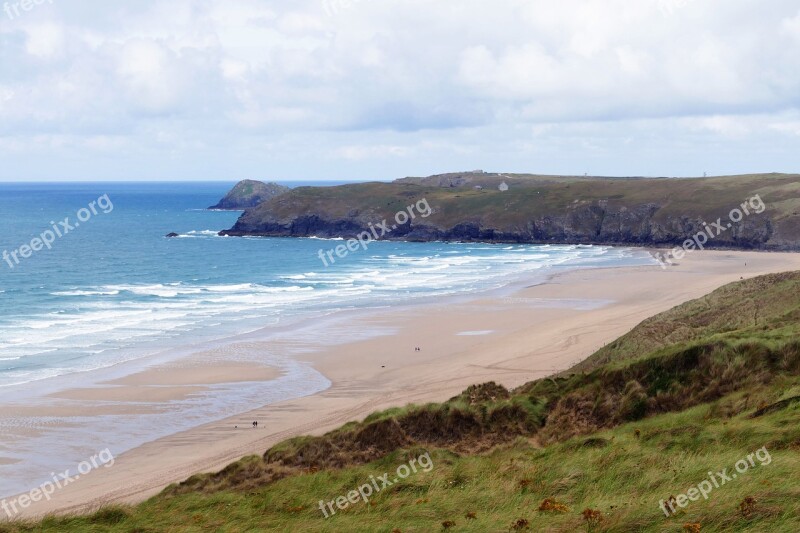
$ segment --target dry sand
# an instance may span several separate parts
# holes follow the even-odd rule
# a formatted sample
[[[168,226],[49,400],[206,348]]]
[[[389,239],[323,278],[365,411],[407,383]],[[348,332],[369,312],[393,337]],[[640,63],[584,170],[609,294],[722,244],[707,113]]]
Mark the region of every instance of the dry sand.
[[[729,252],[697,252],[688,255],[680,264],[663,271],[659,266],[569,271],[555,276],[546,284],[525,288],[510,295],[484,296],[473,300],[380,310],[369,316],[355,314],[347,327],[358,328],[377,326],[394,329],[395,334],[337,346],[309,355],[305,358],[333,382],[332,387],[317,395],[266,406],[237,417],[211,423],[146,444],[116,458],[113,468],[100,468],[57,493],[52,501],[35,504],[26,511],[26,515],[85,511],[109,502],[137,502],[155,494],[170,483],[180,481],[198,472],[214,471],[243,456],[262,453],[273,444],[298,434],[320,434],[384,408],[406,404],[447,400],[472,384],[493,380],[511,388],[565,369],[591,355],[596,349],[622,335],[644,319],[693,298],[700,297],[729,282],[772,272],[800,270],[800,254]],[[181,366],[148,371],[114,383],[120,389],[114,393],[124,398],[143,387],[159,386],[168,388],[159,399],[190,393],[192,388],[225,380],[271,379],[275,370],[233,365],[225,368],[193,368],[190,360]],[[91,399],[97,391],[86,390],[65,392],[63,397]],[[258,430],[248,426],[252,420],[259,420]]]

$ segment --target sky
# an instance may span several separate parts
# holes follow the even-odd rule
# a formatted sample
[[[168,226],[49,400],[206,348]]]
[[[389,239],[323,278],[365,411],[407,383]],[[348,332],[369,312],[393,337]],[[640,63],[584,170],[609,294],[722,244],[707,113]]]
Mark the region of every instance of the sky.
[[[800,171],[800,4],[793,0],[187,0],[0,0],[0,181],[211,180],[384,180],[476,169],[547,174],[629,176],[688,176]]]

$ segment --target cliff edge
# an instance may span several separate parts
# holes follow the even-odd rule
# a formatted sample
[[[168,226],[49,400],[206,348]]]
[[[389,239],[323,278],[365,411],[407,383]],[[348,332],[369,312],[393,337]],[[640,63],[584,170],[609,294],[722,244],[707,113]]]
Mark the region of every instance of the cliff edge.
[[[434,240],[548,244],[593,244],[654,246],[679,245],[704,231],[709,237],[704,247],[771,250],[800,250],[800,175],[768,174],[706,178],[615,178],[492,174],[474,172],[405,179],[389,183],[376,182],[329,187],[301,187],[259,204],[242,215],[233,228],[221,233],[233,236],[340,237],[351,238],[387,220],[390,230],[383,239],[426,241]],[[421,202],[428,211],[427,216],[396,216]]]

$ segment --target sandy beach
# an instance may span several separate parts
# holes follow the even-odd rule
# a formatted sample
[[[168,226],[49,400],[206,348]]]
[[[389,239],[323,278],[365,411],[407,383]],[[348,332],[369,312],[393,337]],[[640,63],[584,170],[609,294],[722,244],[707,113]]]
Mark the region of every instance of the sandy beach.
[[[648,317],[734,281],[773,272],[800,270],[800,254],[709,251],[688,254],[680,263],[666,270],[658,266],[576,270],[554,275],[547,283],[454,301],[353,313],[344,329],[376,328],[392,333],[337,345],[303,357],[332,382],[332,387],[319,394],[254,409],[248,413],[191,429],[149,443],[115,458],[113,467],[98,469],[54,494],[52,500],[34,503],[22,516],[84,511],[111,502],[135,503],[155,494],[168,485],[200,472],[214,471],[243,456],[262,453],[277,442],[296,435],[324,433],[348,421],[361,419],[374,411],[392,406],[446,400],[470,385],[493,380],[510,388],[569,368]],[[59,393],[54,399],[80,399],[91,413],[91,403],[115,401],[119,410],[158,409],[160,404],[215,384],[274,379],[280,373],[275,369],[247,364],[210,364],[189,358],[177,364],[134,374],[99,389],[76,389]],[[258,429],[251,428],[251,421],[258,421]],[[29,415],[42,408],[31,406]]]

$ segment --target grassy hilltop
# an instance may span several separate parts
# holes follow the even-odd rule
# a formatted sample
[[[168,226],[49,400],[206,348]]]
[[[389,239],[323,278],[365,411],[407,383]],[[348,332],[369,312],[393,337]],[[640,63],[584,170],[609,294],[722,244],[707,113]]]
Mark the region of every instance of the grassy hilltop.
[[[428,217],[417,217],[399,226],[383,238],[414,240],[442,240],[537,243],[665,245],[679,244],[719,218],[727,225],[730,212],[756,196],[762,200],[765,210],[748,214],[710,242],[708,246],[753,249],[800,250],[800,175],[773,174],[684,179],[668,178],[607,178],[465,173],[398,180],[392,183],[368,183],[329,187],[301,187],[262,203],[244,213],[235,226],[224,234],[235,235],[353,237],[385,219],[394,224],[396,214],[425,199],[432,212]],[[504,182],[508,187],[507,192],[499,189]]]
[[[251,180],[243,180],[238,183],[215,205],[208,209],[223,210],[241,210],[257,206],[261,203],[285,193],[289,191],[289,188],[275,183],[267,183]]]
[[[530,383],[511,392],[493,383],[473,387],[444,404],[407,406],[376,413],[323,436],[291,439],[258,456],[244,458],[216,474],[198,475],[133,508],[113,507],[89,516],[47,519],[39,523],[0,526],[2,532],[112,531],[117,532],[371,531],[380,532],[631,531],[661,532],[702,531],[800,532],[800,272],[766,276],[726,286],[707,296],[651,318],[567,374]],[[434,467],[414,474],[326,519],[317,504],[335,499],[427,452]],[[734,464],[751,456],[744,472],[682,508],[673,501],[708,479],[709,471],[735,473]],[[671,501],[678,512],[667,518],[658,504]]]

